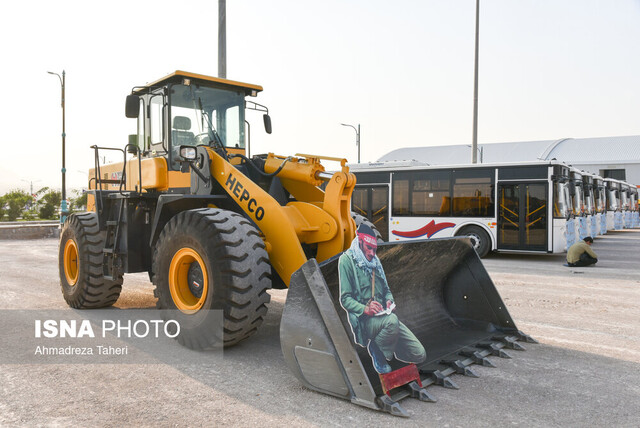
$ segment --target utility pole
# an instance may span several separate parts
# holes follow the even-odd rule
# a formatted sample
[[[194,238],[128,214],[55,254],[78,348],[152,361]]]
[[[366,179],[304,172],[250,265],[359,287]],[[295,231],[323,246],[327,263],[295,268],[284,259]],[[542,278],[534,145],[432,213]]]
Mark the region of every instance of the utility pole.
[[[47,73],[58,76],[61,84],[61,96],[62,118],[62,167],[61,171],[62,175],[61,203],[60,210],[61,211],[60,218],[60,223],[63,224],[68,214],[68,210],[66,198],[66,182],[65,175],[66,177],[65,148],[66,139],[65,124],[65,72],[63,69],[62,74],[62,78],[58,73],[50,72]]]
[[[218,77],[226,79],[227,72],[226,67],[226,0],[218,0],[219,5],[218,12],[218,18],[219,16],[218,25]]]
[[[478,106],[478,67],[479,57],[479,0],[476,0],[476,14],[475,37],[475,55],[474,78],[474,93],[473,116],[473,125],[472,148],[472,163],[477,164],[477,128]]]

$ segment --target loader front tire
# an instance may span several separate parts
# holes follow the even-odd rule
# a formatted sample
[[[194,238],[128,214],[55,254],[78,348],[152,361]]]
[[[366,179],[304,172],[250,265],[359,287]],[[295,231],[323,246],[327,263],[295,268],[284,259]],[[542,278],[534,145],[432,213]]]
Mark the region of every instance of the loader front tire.
[[[114,281],[105,279],[103,275],[103,253],[106,237],[106,232],[100,231],[97,214],[92,212],[77,214],[71,214],[63,225],[59,247],[59,273],[62,292],[64,299],[70,307],[78,309],[87,309],[107,307],[113,305],[119,297],[122,287],[122,276]]]
[[[222,209],[204,208],[185,211],[178,214],[169,221],[161,232],[154,249],[152,275],[157,301],[156,306],[163,311],[164,318],[168,309],[180,324],[180,333],[177,338],[181,344],[191,349],[204,350],[234,345],[255,333],[265,317],[270,296],[267,291],[271,286],[271,267],[264,243],[257,230],[247,219],[236,213]]]
[[[464,228],[455,235],[457,236],[466,236],[470,238],[474,249],[480,258],[484,258],[489,252],[491,248],[491,243],[489,235],[480,227],[476,226],[469,226]]]

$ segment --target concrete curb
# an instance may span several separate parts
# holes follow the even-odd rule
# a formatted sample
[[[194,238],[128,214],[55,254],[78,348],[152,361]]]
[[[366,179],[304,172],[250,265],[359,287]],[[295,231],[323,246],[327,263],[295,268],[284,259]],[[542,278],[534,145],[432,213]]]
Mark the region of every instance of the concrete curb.
[[[23,240],[30,239],[39,239],[52,237],[56,238],[59,237],[60,231],[60,223],[56,220],[49,222],[45,221],[27,222],[16,222],[0,223],[0,240],[14,240],[19,239]]]

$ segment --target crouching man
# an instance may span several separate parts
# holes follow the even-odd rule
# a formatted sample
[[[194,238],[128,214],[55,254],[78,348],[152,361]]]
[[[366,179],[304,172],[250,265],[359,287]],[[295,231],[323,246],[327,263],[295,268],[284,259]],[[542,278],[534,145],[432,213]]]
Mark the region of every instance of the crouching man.
[[[582,241],[577,242],[570,247],[567,253],[567,262],[570,267],[582,267],[592,265],[598,262],[596,253],[592,250],[591,246],[593,243],[593,239],[588,236]]]

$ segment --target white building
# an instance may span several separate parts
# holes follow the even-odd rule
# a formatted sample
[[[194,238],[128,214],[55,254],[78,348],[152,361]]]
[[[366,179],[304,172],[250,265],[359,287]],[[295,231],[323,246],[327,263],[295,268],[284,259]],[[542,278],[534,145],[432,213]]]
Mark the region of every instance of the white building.
[[[478,162],[491,163],[548,160],[556,159],[580,169],[605,177],[609,177],[640,185],[640,135],[634,136],[587,138],[576,139],[570,138],[556,140],[502,143],[478,144]],[[412,147],[396,149],[381,157],[378,161],[397,161],[412,160],[433,165],[459,164],[471,161],[471,145],[452,145],[450,146]]]

